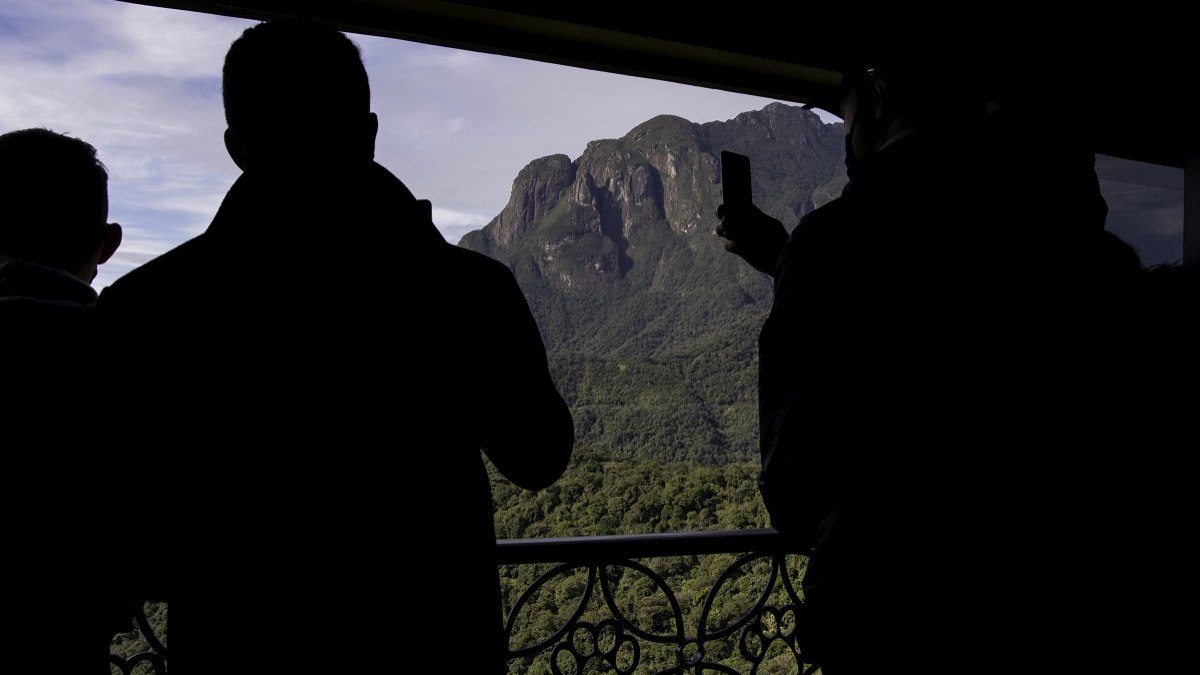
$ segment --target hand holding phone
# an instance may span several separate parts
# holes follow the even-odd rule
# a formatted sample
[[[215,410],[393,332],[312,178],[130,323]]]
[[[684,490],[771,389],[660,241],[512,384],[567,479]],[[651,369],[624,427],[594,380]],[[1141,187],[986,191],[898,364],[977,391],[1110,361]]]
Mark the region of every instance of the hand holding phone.
[[[771,275],[775,273],[776,263],[789,234],[780,221],[763,214],[753,205],[750,172],[750,161],[747,156],[728,151],[721,151],[723,204],[718,210],[719,223],[715,233],[725,239],[724,245],[726,250],[743,258],[756,269]]]

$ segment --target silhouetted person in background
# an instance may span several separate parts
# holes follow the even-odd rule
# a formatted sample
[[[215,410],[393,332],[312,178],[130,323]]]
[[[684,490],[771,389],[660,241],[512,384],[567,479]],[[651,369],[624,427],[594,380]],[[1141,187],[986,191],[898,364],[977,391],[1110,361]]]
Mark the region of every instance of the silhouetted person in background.
[[[3,385],[0,389],[0,427],[4,435],[6,483],[0,501],[5,515],[5,568],[10,580],[0,614],[0,629],[10,642],[4,666],[14,672],[34,672],[47,667],[66,673],[106,673],[110,644],[116,632],[129,632],[141,592],[107,558],[114,513],[98,506],[111,500],[92,459],[70,456],[88,450],[102,434],[90,395],[111,369],[89,311],[97,297],[89,283],[121,243],[121,227],[108,221],[108,175],[92,144],[39,127],[0,134],[0,348],[3,352]]]
[[[247,669],[357,669],[472,673],[503,672],[499,591],[489,481],[480,449],[508,479],[531,490],[547,486],[563,472],[574,444],[572,420],[549,375],[541,336],[514,277],[501,263],[446,243],[431,221],[430,208],[373,159],[378,120],[371,111],[368,77],[356,45],[330,26],[283,19],[252,26],[228,49],[223,76],[227,151],[242,170],[207,231],[123,277],[103,292],[96,309],[118,335],[140,393],[126,404],[140,419],[127,437],[173,486],[163,524],[177,556],[171,576],[176,660],[212,663],[237,655]]]
[[[987,589],[971,580],[973,561],[966,535],[978,508],[960,492],[978,487],[967,477],[982,460],[976,447],[987,433],[970,427],[987,403],[974,396],[981,304],[987,303],[984,280],[1005,240],[990,214],[989,162],[982,103],[967,72],[886,53],[879,60],[856,62],[844,72],[840,106],[845,122],[848,184],[839,198],[805,216],[789,235],[780,222],[752,208],[742,214],[720,208],[717,233],[727,238],[726,248],[774,278],[774,302],[759,337],[760,489],[773,526],[801,547],[815,546],[804,582],[807,613],[798,632],[803,650],[829,675],[949,667],[968,672],[970,655],[956,622],[969,622]],[[960,478],[961,485],[943,479],[947,470]]]
[[[1008,540],[1019,541],[1028,560],[1004,574],[1007,606],[1032,608],[1022,617],[1021,639],[1041,652],[1040,661],[1049,672],[1121,672],[1131,662],[1148,671],[1168,670],[1187,657],[1183,650],[1190,640],[1162,602],[1190,596],[1191,576],[1178,533],[1192,527],[1194,482],[1178,452],[1190,442],[1188,422],[1194,415],[1195,360],[1188,357],[1196,342],[1190,330],[1174,321],[1194,305],[1194,294],[1145,270],[1133,249],[1104,228],[1107,211],[1095,170],[1096,129],[1079,110],[1095,97],[1097,80],[1085,60],[1061,71],[1041,64],[1011,79],[1011,105],[1000,105],[1000,142],[1008,223],[1030,241],[1032,252],[1017,289],[1022,309],[1003,318],[1021,329],[1007,347],[1020,358],[1009,359],[1003,380],[1024,416],[1010,425],[1007,458],[997,473],[1021,490],[1007,505]]]
[[[846,123],[849,183],[840,198],[807,215],[789,235],[779,222],[751,208],[746,213],[717,212],[727,249],[774,277],[775,302],[760,335],[761,492],[775,528],[814,550],[804,582],[806,610],[799,633],[801,645],[828,675],[919,669],[923,672],[978,672],[1003,668],[1004,652],[1015,645],[1057,673],[1070,669],[1114,671],[1135,660],[1163,662],[1163,637],[1178,641],[1179,630],[1153,611],[1153,598],[1176,595],[1181,588],[1165,541],[1184,528],[1177,471],[1140,452],[1146,434],[1187,416],[1157,392],[1169,390],[1155,373],[1169,363],[1153,343],[1176,344],[1177,337],[1145,332],[1137,255],[1103,229],[1107,208],[1099,191],[1086,130],[1045,120],[1058,108],[1024,89],[1012,97],[1030,108],[1000,111],[999,120],[984,121],[968,73],[951,74],[954,62],[895,58],[896,53],[846,69],[841,109]],[[1138,541],[1106,568],[1105,551],[1125,536]]]
[[[1105,228],[1109,208],[1101,192],[1090,131],[1084,124],[1047,124],[1044,113],[1058,104],[1067,109],[1075,105],[1053,86],[1039,88],[1027,84],[1029,90],[1014,104],[1002,107],[993,126],[997,137],[998,186],[1008,198],[998,206],[1006,211],[1008,226],[1030,242],[1031,269],[1025,270],[1044,282],[1081,287],[1111,288],[1111,283],[1126,284],[1143,268],[1135,249]]]

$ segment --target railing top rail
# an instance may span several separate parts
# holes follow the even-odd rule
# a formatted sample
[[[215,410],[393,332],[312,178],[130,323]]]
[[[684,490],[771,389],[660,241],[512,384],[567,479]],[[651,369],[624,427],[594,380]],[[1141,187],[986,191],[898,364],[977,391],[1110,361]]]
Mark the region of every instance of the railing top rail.
[[[672,556],[785,550],[802,552],[774,529],[748,529],[710,532],[695,532],[530,539],[505,539],[497,541],[498,564],[511,565],[557,562],[584,562],[619,559],[631,559]]]

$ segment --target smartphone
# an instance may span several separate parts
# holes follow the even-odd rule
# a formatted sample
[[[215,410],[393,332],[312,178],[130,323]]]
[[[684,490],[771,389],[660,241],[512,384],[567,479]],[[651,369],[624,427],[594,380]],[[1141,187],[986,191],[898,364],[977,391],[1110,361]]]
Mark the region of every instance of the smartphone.
[[[747,156],[729,151],[721,151],[722,179],[722,197],[724,206],[728,209],[741,210],[749,208],[752,202],[750,160]]]

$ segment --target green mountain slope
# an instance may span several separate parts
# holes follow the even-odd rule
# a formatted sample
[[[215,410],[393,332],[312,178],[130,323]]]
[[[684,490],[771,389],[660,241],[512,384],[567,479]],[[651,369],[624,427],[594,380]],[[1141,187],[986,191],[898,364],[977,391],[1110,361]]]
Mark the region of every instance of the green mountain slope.
[[[775,103],[727,121],[696,124],[675,116],[659,116],[639,125],[621,138],[593,141],[577,160],[557,154],[530,162],[515,179],[509,204],[489,225],[465,236],[459,244],[501,260],[513,269],[543,332],[555,377],[575,414],[579,449],[629,457],[716,464],[748,460],[756,456],[755,386],[757,332],[770,306],[770,280],[723,250],[722,240],[712,234],[721,193],[719,152],[732,149],[752,158],[755,203],[790,226],[806,213],[837,195],[845,181],[842,126],[823,124],[815,114],[797,107]]]

